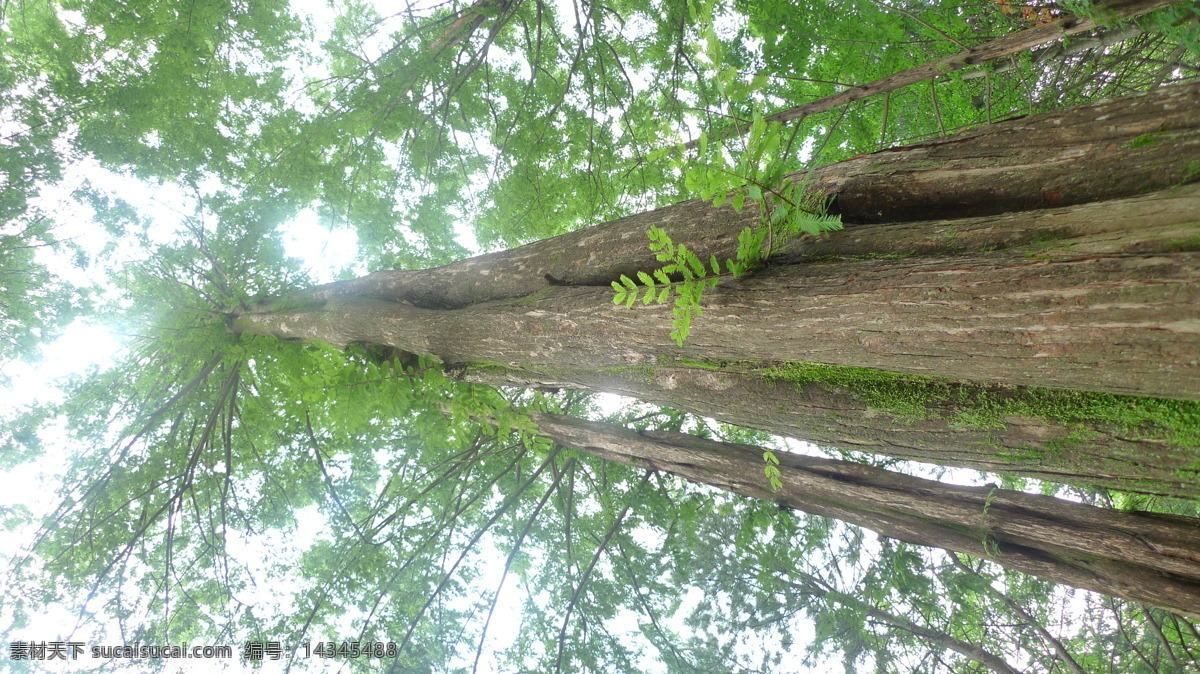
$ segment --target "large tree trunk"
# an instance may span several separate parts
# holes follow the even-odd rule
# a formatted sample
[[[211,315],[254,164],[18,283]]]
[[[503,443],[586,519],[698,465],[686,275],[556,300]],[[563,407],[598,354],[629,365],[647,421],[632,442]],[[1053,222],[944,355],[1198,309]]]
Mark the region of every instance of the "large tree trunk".
[[[899,540],[968,554],[1052,581],[1158,606],[1192,618],[1200,617],[1200,520],[1153,513],[1128,513],[1000,488],[955,486],[854,463],[778,452],[781,488],[772,492],[764,475],[763,448],[717,441],[686,434],[660,431],[634,431],[621,426],[546,413],[531,414],[539,434],[561,445],[633,466],[650,468],[750,497],[773,501],[783,506],[860,525]]]
[[[1009,122],[908,148],[867,155],[818,170],[814,181],[834,197],[850,227],[821,241],[795,241],[776,265],[708,292],[689,340],[680,348],[670,340],[672,313],[663,305],[613,307],[610,280],[659,265],[645,247],[644,231],[655,224],[700,253],[732,257],[738,232],[758,216],[693,201],[433,270],[382,272],[245,308],[231,320],[231,330],[338,343],[366,342],[438,357],[463,379],[520,385],[561,385],[624,393],[739,424],[884,454],[1143,491],[1194,497],[1200,482],[1196,403],[1128,400],[1110,394],[1200,400],[1200,258],[1197,241],[1200,188],[1176,186],[1200,175],[1200,83],[1067,111]]]
[[[340,345],[363,341],[436,356],[451,364],[485,361],[515,368],[573,368],[582,363],[594,369],[634,366],[655,367],[688,359],[697,361],[810,362],[970,380],[974,382],[1063,388],[1200,400],[1200,256],[1193,252],[1157,251],[1145,254],[1045,250],[1033,255],[1020,248],[1000,253],[925,258],[846,260],[770,267],[740,280],[729,279],[704,296],[703,316],[695,320],[690,338],[680,347],[669,338],[674,318],[671,304],[614,306],[610,287],[553,287],[518,301],[489,302],[455,310],[425,309],[401,302],[350,296],[334,297],[318,306],[271,314],[251,313],[239,317],[234,326],[288,338],[317,339]]]

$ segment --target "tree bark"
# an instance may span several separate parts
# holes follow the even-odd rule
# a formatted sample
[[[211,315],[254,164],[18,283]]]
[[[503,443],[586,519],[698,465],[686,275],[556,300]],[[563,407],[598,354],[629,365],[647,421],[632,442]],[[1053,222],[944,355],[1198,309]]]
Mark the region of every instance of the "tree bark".
[[[582,362],[593,368],[658,365],[685,360],[823,363],[988,382],[1200,400],[1200,256],[1192,252],[1166,252],[1149,255],[1078,254],[1067,251],[1033,258],[1013,253],[895,260],[858,260],[777,267],[719,286],[704,297],[704,311],[687,342],[678,347],[668,338],[674,318],[669,305],[613,306],[611,288],[553,287],[519,302],[494,302],[451,311],[423,309],[402,302],[342,296],[291,312],[247,313],[234,320],[234,330],[270,334],[287,339],[318,339],[340,346],[362,341],[435,356],[452,365],[486,360],[514,368],[572,368]]]
[[[856,524],[903,541],[965,553],[1056,582],[1153,605],[1196,619],[1200,614],[1200,520],[1154,513],[1128,513],[1000,488],[957,486],[900,474],[866,465],[778,452],[781,488],[772,492],[764,475],[763,448],[662,431],[634,431],[621,426],[546,413],[531,413],[539,434],[561,445],[640,468],[650,468],[749,497],[772,501],[787,507]]]
[[[499,386],[579,389],[610,392],[734,424],[831,447],[1069,484],[1192,499],[1200,492],[1200,466],[1197,461],[1198,445],[1194,435],[1179,437],[1175,430],[1157,429],[1153,420],[1123,424],[1119,420],[1144,418],[1141,405],[1161,406],[1164,402],[1112,397],[1102,403],[1074,393],[1006,387],[987,388],[956,384],[901,382],[897,397],[921,405],[924,413],[916,415],[878,403],[867,391],[876,386],[890,388],[895,384],[868,378],[860,384],[828,377],[789,377],[786,368],[777,379],[774,366],[710,369],[685,366],[664,366],[651,369],[617,368],[602,372],[583,367],[542,372],[477,364],[451,370],[450,375],[469,382]],[[1182,424],[1198,423],[1196,403],[1169,403],[1167,416],[1178,414]],[[980,408],[997,411],[983,420],[975,416]],[[1078,408],[1081,416],[1072,418],[1069,411]]]
[[[1002,124],[909,148],[866,155],[819,170],[814,182],[835,196],[851,226],[819,241],[797,241],[767,269],[707,292],[690,338],[681,348],[668,339],[673,316],[666,305],[613,307],[609,281],[659,266],[645,246],[644,231],[655,224],[703,256],[733,257],[737,234],[758,216],[693,201],[432,270],[382,272],[242,308],[231,319],[230,330],[343,345],[360,341],[439,357],[456,377],[515,386],[556,385],[624,393],[726,421],[814,441],[896,456],[1135,491],[1193,497],[1200,491],[1199,409],[1194,402],[1124,400],[1120,394],[1200,401],[1200,226],[1200,186],[1144,192],[1200,178],[1200,82],[1139,96]],[[868,224],[887,201],[889,224]]]
[[[1149,255],[1079,254],[1068,251],[1030,258],[1018,253],[890,260],[857,260],[772,267],[740,280],[729,280],[705,295],[703,313],[681,347],[668,338],[674,318],[669,304],[613,306],[611,287],[553,287],[518,302],[493,302],[455,310],[429,310],[394,301],[349,297],[332,298],[318,307],[270,314],[250,313],[236,319],[233,327],[290,339],[319,339],[339,346],[362,341],[435,356],[452,365],[486,360],[515,368],[572,368],[582,362],[593,368],[659,365],[684,359],[713,361],[807,362],[1000,383],[1200,400],[1200,256],[1192,252],[1162,252]]]

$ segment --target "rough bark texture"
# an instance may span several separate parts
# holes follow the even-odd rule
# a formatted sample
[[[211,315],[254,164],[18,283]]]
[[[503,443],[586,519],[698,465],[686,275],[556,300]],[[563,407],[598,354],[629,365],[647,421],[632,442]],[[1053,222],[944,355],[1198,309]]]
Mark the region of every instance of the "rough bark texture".
[[[1200,186],[1176,186],[1200,177],[1200,82],[1072,110],[1018,120],[908,148],[867,155],[821,169],[815,179],[856,223],[819,241],[798,241],[770,267],[742,280],[724,282],[704,296],[704,311],[682,349],[670,340],[672,313],[665,305],[614,307],[608,283],[617,276],[658,267],[643,238],[649,225],[659,225],[703,255],[733,256],[737,233],[758,216],[693,201],[433,270],[382,272],[244,308],[231,319],[231,330],[336,343],[366,342],[439,357],[458,376],[476,381],[521,385],[559,385],[623,393],[734,423],[818,442],[898,456],[1137,491],[1195,497],[1200,491],[1200,445],[1195,436],[1198,412],[1195,403],[1075,398],[1030,387],[1200,400]],[[815,377],[803,362],[902,374],[856,386],[842,373]],[[878,391],[895,388],[911,401],[881,399]],[[867,224],[888,201],[887,224]]]
[[[1200,178],[1200,135],[1196,134],[1200,116],[1200,82],[1164,87],[1144,96],[1108,100],[1064,111],[1024,117],[916,145],[873,153],[837,164],[847,179],[821,176],[818,183],[828,192],[836,195],[836,205],[855,222],[895,222],[943,217],[964,217],[1076,204],[1130,196]]]
[[[1191,618],[1200,617],[1200,524],[1195,519],[1148,513],[1127,513],[999,488],[954,486],[854,463],[779,452],[782,487],[775,493],[766,486],[762,448],[710,440],[684,434],[656,431],[636,432],[619,426],[545,413],[532,414],[540,434],[561,445],[634,466],[650,468],[754,498],[770,500],[791,508],[854,523],[899,540],[970,554],[1053,581],[1155,605]]]
[[[680,359],[812,362],[1001,383],[1057,387],[1159,397],[1200,399],[1200,321],[1193,312],[1200,303],[1200,258],[1192,252],[1143,258],[1095,256],[1073,260],[1028,260],[1008,257],[930,262],[874,261],[780,268],[716,290],[707,296],[702,322],[682,348],[668,342],[673,320],[669,306],[613,307],[610,290],[589,288],[556,288],[525,305],[491,304],[447,312],[374,299],[338,298],[312,310],[269,315],[249,314],[236,319],[233,328],[291,339],[317,339],[337,345],[364,342],[438,356],[448,364],[487,361],[528,368],[570,367],[582,361],[598,368],[658,364]]]
[[[917,397],[919,414],[878,404],[865,390],[883,385],[869,380],[854,389],[841,382],[799,377],[772,377],[780,368],[765,365],[751,369],[742,364],[714,370],[680,366],[649,368],[615,368],[604,371],[580,368],[541,372],[477,365],[452,371],[453,375],[470,382],[491,385],[596,390],[611,392],[735,424],[832,447],[991,472],[1006,473],[1062,483],[1189,498],[1200,494],[1200,448],[1193,438],[1180,439],[1174,429],[1161,429],[1152,421],[1124,425],[1120,420],[1141,418],[1137,411],[1147,400],[1110,398],[1108,412],[1094,415],[1112,418],[1112,422],[1093,418],[1095,402],[1068,393],[1008,387],[990,388],[922,383],[900,384],[901,394]],[[1194,404],[1183,403],[1182,423],[1197,423]],[[975,417],[980,407],[997,412],[988,418]],[[1175,405],[1149,400],[1151,405]]]
[[[483,303],[456,310],[425,309],[403,302],[337,295],[318,305],[295,310],[245,314],[235,319],[234,328],[294,339],[319,339],[338,345],[364,341],[437,356],[447,363],[494,361],[512,367],[572,367],[581,362],[595,368],[657,364],[681,358],[711,360],[800,361],[1002,383],[1200,400],[1200,255],[1192,251],[1147,253],[1101,252],[1102,240],[1090,239],[1088,251],[1017,248],[998,253],[894,259],[852,259],[772,267],[740,280],[729,279],[704,296],[704,313],[681,348],[667,339],[674,319],[670,305],[613,306],[611,288],[545,286],[541,292],[519,300]],[[1108,239],[1119,250],[1141,238],[1131,232]],[[1101,205],[1076,212],[1080,218],[1099,217]],[[1192,203],[1200,212],[1200,200],[1193,191]],[[1171,231],[1188,223],[1171,223]]]

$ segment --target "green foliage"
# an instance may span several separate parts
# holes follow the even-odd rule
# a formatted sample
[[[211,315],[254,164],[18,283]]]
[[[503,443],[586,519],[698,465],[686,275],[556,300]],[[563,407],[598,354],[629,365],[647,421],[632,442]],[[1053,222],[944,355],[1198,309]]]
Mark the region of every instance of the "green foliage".
[[[622,274],[618,282],[612,282],[615,304],[624,304],[631,308],[640,296],[643,304],[665,303],[671,296],[675,296],[673,329],[669,335],[681,346],[690,332],[692,321],[703,313],[700,303],[703,292],[716,286],[721,276],[720,265],[715,256],[711,257],[707,265],[683,244],[676,244],[664,230],[653,226],[649,231],[650,249],[655,252],[658,260],[669,263],[650,272],[638,271],[639,283]]]
[[[784,155],[779,152],[783,129],[780,123],[767,123],[757,115],[747,140],[748,151],[735,167],[726,168],[715,162],[703,162],[685,172],[685,185],[718,208],[728,200],[735,212],[745,208],[747,198],[759,213],[759,226],[746,228],[739,234],[736,258],[720,262],[713,254],[706,263],[683,244],[674,242],[665,230],[654,226],[646,232],[657,261],[669,263],[651,271],[638,271],[638,282],[624,275],[611,284],[614,290],[613,303],[631,308],[641,297],[642,304],[663,303],[671,296],[675,297],[673,328],[670,335],[681,347],[690,333],[693,320],[703,313],[701,302],[704,293],[718,285],[722,276],[741,277],[761,268],[781,244],[805,234],[812,236],[841,228],[840,216],[827,214],[827,201],[804,181],[795,181],[784,176]],[[701,156],[707,156],[707,137],[701,134],[698,145]]]
[[[779,468],[779,460],[775,453],[767,449],[763,454],[763,458],[765,463],[764,472],[772,491],[779,491],[783,487],[781,478],[782,474]]]

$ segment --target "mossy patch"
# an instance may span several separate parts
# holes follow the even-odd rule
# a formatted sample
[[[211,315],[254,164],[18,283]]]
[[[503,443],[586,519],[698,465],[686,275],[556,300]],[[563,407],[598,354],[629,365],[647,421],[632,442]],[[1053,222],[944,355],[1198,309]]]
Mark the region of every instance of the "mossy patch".
[[[1166,250],[1173,252],[1193,252],[1200,251],[1200,235],[1170,241],[1165,244]]]
[[[724,369],[723,364],[715,362],[697,360],[686,358],[680,358],[679,363],[681,366],[694,369],[700,369],[716,371]]]
[[[516,369],[506,364],[494,361],[482,360],[474,360],[466,363],[466,369],[478,372],[496,375],[504,375],[512,373],[516,371]]]
[[[630,365],[614,366],[598,368],[596,372],[603,374],[629,375],[631,374],[636,375],[643,380],[647,382],[653,382],[655,376],[659,368],[653,365]]]
[[[1191,182],[1200,177],[1200,161],[1190,161],[1184,171],[1183,179],[1180,184]]]
[[[1133,149],[1149,147],[1155,147],[1159,145],[1163,142],[1162,133],[1147,133],[1136,137],[1127,142],[1125,146],[1128,149]]]
[[[947,419],[953,427],[981,429],[1003,428],[1012,420],[1023,418],[1055,423],[1074,429],[1068,436],[1046,444],[1041,451],[1056,452],[1088,440],[1094,428],[1118,429],[1131,437],[1161,439],[1180,446],[1200,447],[1200,402],[1115,395],[1105,393],[1026,387],[1015,388],[967,384],[932,376],[897,373],[863,368],[791,362],[760,369],[761,375],[769,381],[787,381],[798,387],[813,383],[844,390],[854,395],[868,407],[904,419],[915,421],[935,418]]]

